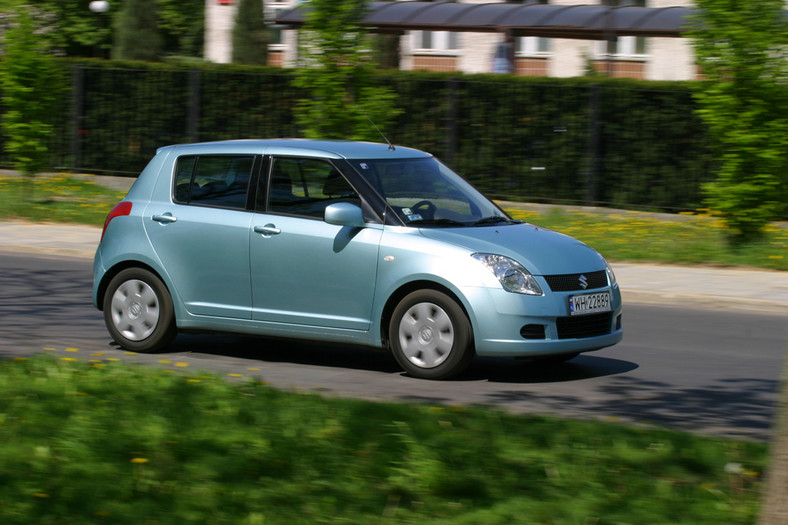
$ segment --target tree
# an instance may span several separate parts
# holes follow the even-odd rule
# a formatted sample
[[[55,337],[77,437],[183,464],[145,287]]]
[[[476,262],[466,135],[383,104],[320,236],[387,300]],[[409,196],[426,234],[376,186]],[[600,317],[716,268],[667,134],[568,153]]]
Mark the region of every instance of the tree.
[[[700,117],[705,121],[718,148],[719,169],[716,180],[704,186],[710,207],[720,213],[732,231],[732,240],[739,242],[756,238],[768,222],[785,216],[788,208],[788,70],[788,25],[783,15],[784,0],[761,0],[757,2],[742,2],[735,0],[698,0],[699,14],[691,32],[701,72],[706,78],[697,94]]]
[[[158,29],[157,10],[157,0],[124,0],[120,11],[115,20],[115,43],[113,49],[113,58],[131,60],[155,61],[160,60],[163,49],[162,37]]]
[[[14,12],[2,43],[4,58],[0,64],[0,86],[2,90],[2,101],[5,111],[2,115],[2,128],[6,138],[4,145],[6,152],[12,160],[14,168],[33,178],[48,162],[49,145],[53,132],[53,121],[64,84],[62,74],[50,53],[50,43],[34,20],[34,15],[29,7],[17,7]]]
[[[205,0],[158,0],[158,26],[163,38],[163,50],[165,54],[191,57],[202,58],[205,26]]]
[[[305,26],[301,33],[300,57],[304,60],[296,74],[295,85],[307,92],[308,97],[300,100],[296,108],[296,117],[306,136],[314,138],[337,138],[357,140],[380,140],[381,136],[370,120],[383,131],[400,112],[394,105],[396,95],[389,89],[374,83],[374,64],[369,52],[371,45],[358,23],[362,18],[366,4],[364,0],[312,0],[309,4]]]
[[[258,65],[265,65],[267,61],[267,30],[265,25],[262,0],[239,0],[238,8],[232,35],[232,61],[239,64]]]

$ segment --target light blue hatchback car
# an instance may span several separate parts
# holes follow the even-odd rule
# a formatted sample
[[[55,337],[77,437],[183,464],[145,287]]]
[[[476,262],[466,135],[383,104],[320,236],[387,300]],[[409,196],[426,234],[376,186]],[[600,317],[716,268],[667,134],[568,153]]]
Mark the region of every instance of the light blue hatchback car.
[[[399,364],[412,376],[435,379],[457,375],[476,355],[524,357],[565,360],[584,352],[614,345],[622,339],[621,295],[611,268],[599,253],[571,237],[513,219],[427,152],[370,142],[283,140],[242,140],[161,147],[124,198],[109,215],[94,259],[93,301],[104,314],[109,333],[120,346],[133,351],[157,351],[167,346],[179,331],[233,332],[390,348]]]

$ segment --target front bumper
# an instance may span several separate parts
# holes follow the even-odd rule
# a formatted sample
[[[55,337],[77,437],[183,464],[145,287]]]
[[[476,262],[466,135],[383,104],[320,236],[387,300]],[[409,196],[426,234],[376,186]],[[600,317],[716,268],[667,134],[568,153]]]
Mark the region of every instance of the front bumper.
[[[607,312],[571,316],[569,312],[569,297],[578,293],[564,293],[548,292],[543,296],[528,296],[506,292],[502,289],[476,288],[468,297],[471,303],[476,351],[478,356],[538,357],[591,351],[614,345],[622,340],[623,334],[621,293],[617,285],[597,290],[587,290],[582,293],[611,292],[611,310]]]

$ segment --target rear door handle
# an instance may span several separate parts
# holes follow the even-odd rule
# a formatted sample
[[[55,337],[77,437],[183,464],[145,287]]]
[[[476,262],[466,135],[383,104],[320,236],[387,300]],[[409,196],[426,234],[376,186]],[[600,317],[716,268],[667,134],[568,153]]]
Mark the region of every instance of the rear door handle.
[[[264,226],[255,226],[253,229],[255,233],[259,233],[266,237],[268,236],[280,234],[281,230],[277,228],[272,224],[268,224]]]
[[[162,223],[173,223],[177,221],[177,218],[168,213],[164,214],[159,214],[153,215],[152,219],[157,222]]]

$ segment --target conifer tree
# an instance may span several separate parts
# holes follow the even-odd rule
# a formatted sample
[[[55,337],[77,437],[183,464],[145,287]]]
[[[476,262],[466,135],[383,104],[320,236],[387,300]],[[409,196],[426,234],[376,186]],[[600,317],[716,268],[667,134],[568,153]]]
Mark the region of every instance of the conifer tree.
[[[267,31],[264,19],[263,0],[240,0],[238,4],[238,10],[232,34],[232,61],[239,64],[258,65],[265,65],[267,60]]]
[[[157,0],[124,0],[116,21],[115,36],[115,44],[113,50],[113,58],[131,60],[158,61],[162,52],[162,38],[158,31],[157,8]]]

